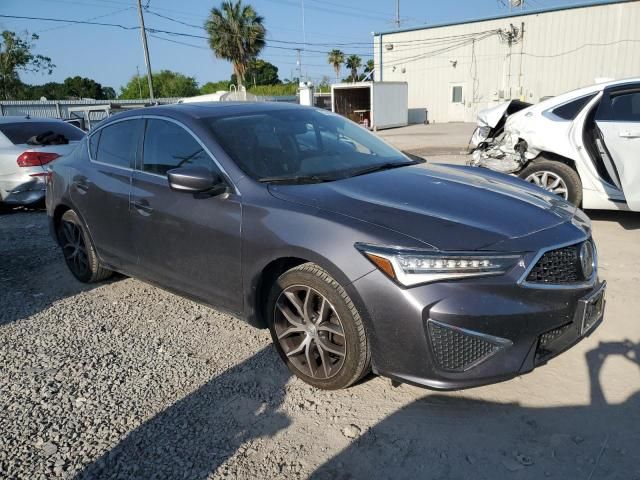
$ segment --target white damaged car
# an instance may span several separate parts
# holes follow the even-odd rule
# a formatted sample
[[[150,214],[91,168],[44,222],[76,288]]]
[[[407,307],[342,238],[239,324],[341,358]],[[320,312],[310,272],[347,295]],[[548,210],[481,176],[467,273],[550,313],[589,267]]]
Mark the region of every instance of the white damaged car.
[[[640,78],[598,84],[560,95],[532,105],[516,100],[479,112],[478,126],[471,140],[473,147],[471,165],[517,175],[586,209],[610,209],[640,211]]]

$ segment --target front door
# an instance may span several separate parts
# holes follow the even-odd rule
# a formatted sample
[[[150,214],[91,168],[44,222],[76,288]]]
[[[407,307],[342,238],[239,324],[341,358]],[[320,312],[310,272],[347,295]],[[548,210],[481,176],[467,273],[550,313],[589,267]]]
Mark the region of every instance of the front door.
[[[619,85],[605,89],[595,119],[603,139],[607,151],[615,166],[614,181],[617,180],[622,188],[627,204],[631,210],[640,211],[640,83],[630,85]]]
[[[460,122],[465,121],[465,86],[461,83],[450,84],[449,93],[449,116],[448,121],[453,122]]]
[[[87,225],[95,247],[101,259],[109,265],[119,268],[136,261],[136,253],[131,247],[129,202],[130,184],[135,158],[142,136],[143,121],[139,119],[129,119],[109,124],[88,137],[90,161],[72,173],[70,191],[72,200],[81,217]]]
[[[139,259],[137,274],[169,289],[182,292],[207,302],[238,312],[242,310],[240,255],[241,251],[240,231],[241,221],[241,208],[239,196],[234,193],[214,197],[172,190],[168,185],[167,171],[173,168],[191,166],[205,166],[213,172],[221,174],[218,166],[193,134],[181,125],[172,121],[158,118],[147,118],[141,160],[133,174],[131,200],[132,235]]]

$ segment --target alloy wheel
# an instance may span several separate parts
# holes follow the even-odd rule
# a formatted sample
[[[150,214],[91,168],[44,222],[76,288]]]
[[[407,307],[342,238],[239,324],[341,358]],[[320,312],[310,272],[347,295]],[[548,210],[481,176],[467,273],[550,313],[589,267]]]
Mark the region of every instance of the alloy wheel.
[[[89,265],[86,246],[84,239],[83,232],[77,224],[70,222],[63,221],[61,225],[61,240],[64,257],[68,265],[75,275],[81,277],[87,274],[89,270]]]
[[[275,332],[279,343],[284,353],[294,367],[303,374],[314,379],[328,379],[336,375],[343,366],[347,352],[343,325],[334,307],[321,293],[310,287],[302,285],[294,285],[287,288],[281,292],[275,304],[274,319]]]
[[[535,172],[527,176],[525,180],[542,188],[567,200],[569,192],[565,182],[558,174],[548,171],[538,171],[540,172]]]

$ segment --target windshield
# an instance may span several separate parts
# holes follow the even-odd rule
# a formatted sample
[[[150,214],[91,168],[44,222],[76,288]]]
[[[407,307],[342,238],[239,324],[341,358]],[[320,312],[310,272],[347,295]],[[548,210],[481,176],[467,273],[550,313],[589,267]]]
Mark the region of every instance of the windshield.
[[[416,163],[363,128],[344,118],[326,111],[315,109],[282,109],[214,118],[206,120],[218,142],[243,171],[255,179],[265,181],[298,181],[302,179],[312,182],[334,180],[385,168]]]
[[[44,134],[42,133],[52,132],[51,135],[61,135],[70,141],[75,141],[80,140],[84,137],[85,133],[81,130],[73,126],[61,121],[26,121],[24,122],[18,122],[14,123],[0,124],[0,131],[14,144],[26,144],[29,139]]]

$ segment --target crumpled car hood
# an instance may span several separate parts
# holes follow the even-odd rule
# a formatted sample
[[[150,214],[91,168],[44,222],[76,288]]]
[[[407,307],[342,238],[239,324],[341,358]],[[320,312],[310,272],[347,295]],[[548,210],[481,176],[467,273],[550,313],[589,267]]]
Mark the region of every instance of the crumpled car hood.
[[[505,240],[524,236],[550,228],[571,220],[577,209],[553,194],[549,194],[518,179],[487,170],[454,166],[422,164],[389,170],[332,182],[306,185],[269,185],[270,193],[280,199],[317,208],[357,219],[407,235],[437,249],[462,251],[480,249]]]

